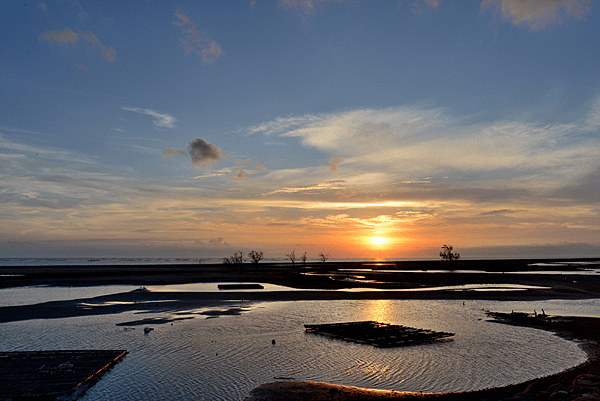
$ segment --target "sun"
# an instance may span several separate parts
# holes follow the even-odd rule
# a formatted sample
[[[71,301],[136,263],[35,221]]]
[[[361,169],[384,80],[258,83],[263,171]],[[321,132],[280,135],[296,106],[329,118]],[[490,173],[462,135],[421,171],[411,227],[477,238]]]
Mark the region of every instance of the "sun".
[[[376,245],[383,245],[386,241],[387,243],[387,239],[382,237],[371,237],[371,242]]]

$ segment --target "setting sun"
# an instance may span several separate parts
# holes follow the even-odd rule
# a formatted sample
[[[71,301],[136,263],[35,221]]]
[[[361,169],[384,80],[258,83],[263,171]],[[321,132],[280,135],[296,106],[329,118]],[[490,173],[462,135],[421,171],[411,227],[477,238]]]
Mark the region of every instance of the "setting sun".
[[[376,245],[383,245],[386,241],[387,243],[387,239],[382,237],[372,237],[371,240],[372,243]]]

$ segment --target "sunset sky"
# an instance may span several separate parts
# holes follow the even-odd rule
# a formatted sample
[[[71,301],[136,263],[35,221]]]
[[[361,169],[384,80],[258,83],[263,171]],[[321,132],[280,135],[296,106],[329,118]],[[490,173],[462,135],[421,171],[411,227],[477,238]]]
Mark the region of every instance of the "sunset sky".
[[[0,6],[0,257],[223,257],[237,250],[264,250],[266,258],[279,258],[293,249],[314,258],[322,251],[334,258],[435,258],[442,244],[452,244],[463,257],[600,256],[600,7],[592,0],[397,0],[91,1],[78,0],[8,1]]]

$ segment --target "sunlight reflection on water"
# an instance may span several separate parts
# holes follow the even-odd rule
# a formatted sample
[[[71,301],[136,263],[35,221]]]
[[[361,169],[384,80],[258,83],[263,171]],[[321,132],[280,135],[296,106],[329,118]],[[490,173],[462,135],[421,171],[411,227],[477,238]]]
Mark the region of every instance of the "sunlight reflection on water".
[[[263,303],[228,303],[219,309],[240,310],[238,314],[211,316],[201,315],[202,308],[187,311],[129,312],[111,315],[58,319],[45,319],[1,324],[0,349],[7,351],[51,349],[128,349],[129,355],[87,393],[84,400],[135,399],[157,400],[172,399],[241,400],[255,385],[284,377],[374,388],[410,391],[453,391],[478,389],[518,382],[553,373],[582,362],[586,355],[575,345],[546,332],[523,327],[512,327],[485,321],[483,308],[502,311],[544,309],[550,314],[585,309],[600,310],[598,300],[584,301],[504,302],[496,301],[453,301],[394,300],[354,300],[350,301],[306,301]],[[334,340],[305,333],[303,325],[357,320],[376,320],[388,323],[456,333],[454,341],[413,347],[386,349]],[[153,324],[154,331],[146,335],[140,326],[126,329],[116,324],[143,319],[152,319],[163,324]],[[169,321],[182,315],[193,319]]]

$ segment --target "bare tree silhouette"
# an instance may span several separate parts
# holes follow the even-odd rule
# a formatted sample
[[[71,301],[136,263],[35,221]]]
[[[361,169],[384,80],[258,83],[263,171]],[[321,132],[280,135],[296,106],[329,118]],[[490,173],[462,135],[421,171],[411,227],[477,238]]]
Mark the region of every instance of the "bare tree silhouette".
[[[252,250],[248,255],[252,260],[252,262],[254,265],[257,270],[258,268],[258,264],[263,258],[263,252],[261,251],[256,251]]]
[[[304,271],[306,268],[307,253],[306,251],[301,255],[300,259],[302,260],[303,264]]]
[[[325,264],[325,263],[329,257],[329,254],[326,254],[322,252],[319,255],[319,257],[323,264]]]
[[[453,246],[451,245],[445,245],[445,244],[440,248],[442,249],[440,252],[439,256],[445,261],[445,260],[450,261],[457,260],[460,258],[460,254],[452,252],[453,250]]]
[[[291,253],[287,254],[285,254],[286,257],[291,260],[293,268],[295,265],[296,256],[295,253],[295,248]]]
[[[241,251],[239,251],[234,253],[231,257],[224,257],[223,259],[223,263],[226,264],[230,264],[238,266],[239,265],[240,269],[243,265],[243,261],[244,253]]]

